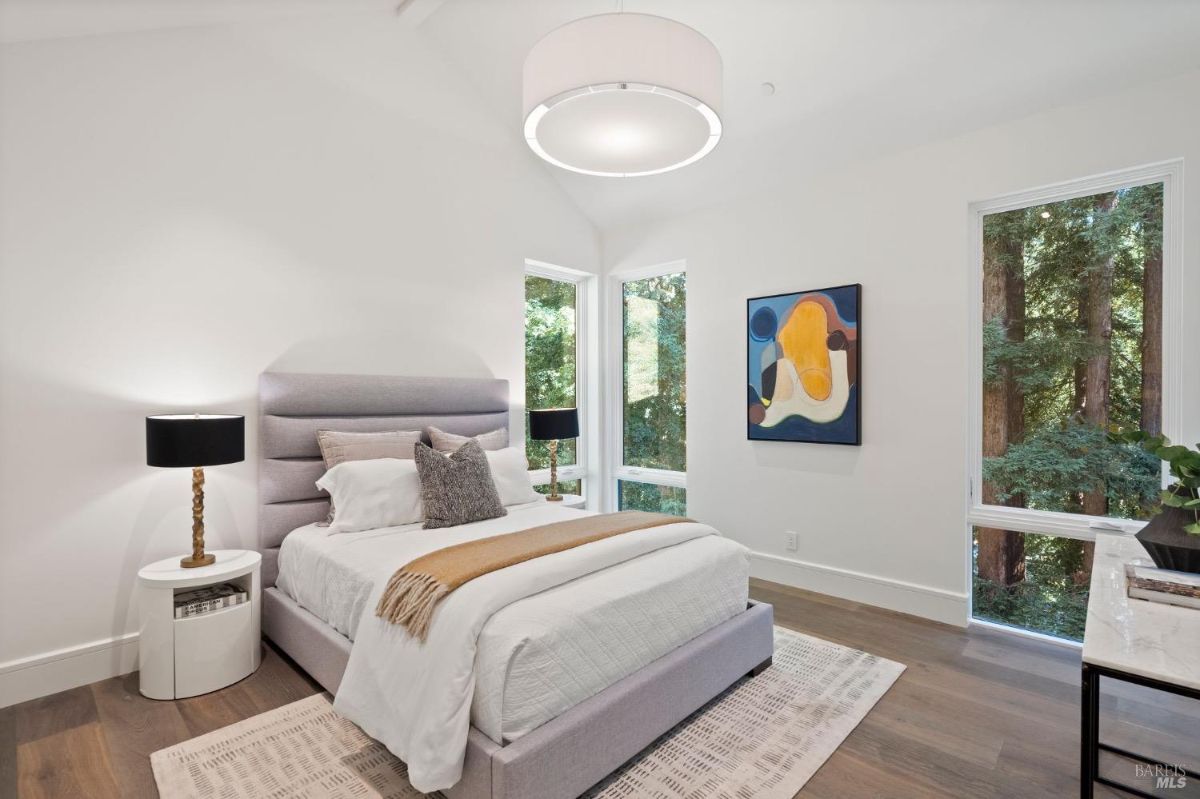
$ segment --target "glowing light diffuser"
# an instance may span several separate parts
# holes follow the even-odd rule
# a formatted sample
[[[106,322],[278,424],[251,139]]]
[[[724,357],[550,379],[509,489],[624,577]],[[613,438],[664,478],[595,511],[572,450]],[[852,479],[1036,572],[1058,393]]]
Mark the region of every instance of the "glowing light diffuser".
[[[662,173],[691,164],[708,154],[721,138],[722,62],[714,45],[696,30],[672,20],[645,14],[611,13],[580,19],[552,31],[532,48],[524,66],[524,135],[532,150],[551,164],[588,175],[628,177]]]

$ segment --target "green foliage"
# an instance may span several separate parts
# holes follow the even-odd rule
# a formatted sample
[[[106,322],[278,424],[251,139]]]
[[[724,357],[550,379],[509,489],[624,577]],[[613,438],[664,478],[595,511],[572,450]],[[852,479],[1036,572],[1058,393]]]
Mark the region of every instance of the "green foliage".
[[[620,510],[639,510],[664,513],[682,516],[686,515],[686,489],[627,481],[619,481],[618,486],[619,493],[618,504]]]
[[[984,459],[983,477],[997,487],[998,502],[1006,503],[1013,497],[1023,497],[1026,507],[1040,510],[1076,513],[1080,511],[1080,498],[1083,493],[1103,489],[1108,497],[1110,513],[1123,518],[1137,518],[1156,503],[1159,487],[1158,461],[1140,449],[1122,442],[1114,442],[1100,429],[1076,419],[1068,419],[1058,426],[1035,429],[1023,442],[1010,445],[1003,456]]]
[[[576,407],[576,288],[575,284],[529,275],[525,279],[525,315],[526,409]],[[530,469],[549,468],[548,442],[531,441],[527,429],[526,451]],[[576,441],[559,442],[558,465],[576,464]]]
[[[973,614],[977,617],[1074,640],[1082,640],[1086,620],[1088,587],[1075,582],[1082,568],[1084,559],[1083,541],[1046,535],[1025,534],[1026,580],[1014,587],[1006,588],[975,575],[973,581]]]
[[[569,494],[582,496],[583,489],[582,484],[583,480],[576,480],[572,481],[560,481],[558,485],[559,495],[565,495]],[[551,487],[548,483],[533,487],[536,492],[548,496],[551,492]]]
[[[623,398],[624,402],[623,461],[625,465],[679,471],[686,471],[686,274],[676,273],[624,283],[623,297]]]
[[[1088,339],[1084,309],[1089,274],[1107,259],[1113,262],[1111,368],[1107,414],[1111,424],[1139,427],[1141,410],[1143,280],[1145,257],[1161,250],[1162,184],[1119,190],[1112,211],[1100,212],[1097,197],[1084,197],[985,216],[984,244],[1022,286],[1025,311],[1018,336],[999,317],[983,321],[983,379],[990,386],[1010,374],[1024,405],[1024,440],[1011,441],[1005,454],[984,460],[984,475],[1004,503],[1014,499],[1033,509],[1079,513],[1082,494],[1104,488],[1109,516],[1145,519],[1157,502],[1158,465],[1136,446],[1110,440],[1102,429],[1084,422],[1079,380],[1082,365],[1101,351]]]
[[[1160,494],[1161,503],[1166,506],[1191,511],[1195,520],[1183,527],[1188,533],[1200,535],[1200,443],[1195,450],[1183,445],[1174,445],[1163,435],[1152,434],[1142,430],[1126,430],[1114,428],[1108,436],[1109,440],[1119,445],[1133,445],[1153,457],[1157,466],[1158,459],[1167,462],[1175,483]]]

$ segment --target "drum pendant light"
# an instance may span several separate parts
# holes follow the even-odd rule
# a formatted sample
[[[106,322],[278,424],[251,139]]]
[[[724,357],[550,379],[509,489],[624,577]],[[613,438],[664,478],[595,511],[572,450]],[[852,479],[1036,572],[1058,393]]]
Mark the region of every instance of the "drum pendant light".
[[[633,13],[608,13],[572,21],[549,33],[532,48],[523,67],[524,136],[532,150],[546,161],[568,170],[590,175],[626,177],[659,174],[691,164],[708,154],[721,138],[722,64],[718,51],[708,39],[690,27],[662,17]]]

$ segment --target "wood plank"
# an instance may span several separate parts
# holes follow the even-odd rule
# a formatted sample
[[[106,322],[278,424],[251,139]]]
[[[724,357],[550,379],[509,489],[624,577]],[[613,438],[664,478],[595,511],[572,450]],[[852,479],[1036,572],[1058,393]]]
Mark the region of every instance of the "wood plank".
[[[260,713],[268,711],[323,691],[322,687],[272,645],[265,645],[261,666],[256,672],[241,683],[246,695]]]
[[[18,795],[23,799],[63,799],[67,797],[87,797],[91,799],[104,799],[122,797],[107,756],[107,748],[103,731],[99,722],[92,722],[18,744],[17,751],[18,773]]]
[[[148,699],[139,693],[137,673],[94,683],[91,687],[104,737],[108,756],[121,792],[125,796],[154,796],[157,791],[149,759],[151,753],[192,737],[174,702]]]
[[[17,797],[17,776],[18,772],[16,754],[17,741],[16,732],[16,712],[14,707],[0,708],[0,797]]]
[[[928,782],[916,775],[895,773],[876,760],[847,752],[844,747],[834,753],[810,780],[803,790],[796,795],[796,799],[846,799],[850,797],[886,797],[890,799],[902,799],[906,797],[925,799],[961,799],[957,787],[948,789]]]
[[[917,797],[933,799],[1010,796],[1071,796],[1078,792],[1079,650],[980,629],[966,630],[754,579],[750,595],[775,604],[777,624],[904,663],[909,667],[896,684],[797,796],[806,799],[870,797]],[[149,753],[321,691],[291,660],[266,644],[260,669],[242,682],[211,694],[173,702],[156,702],[139,696],[136,673],[0,711],[0,777],[21,788],[23,796],[154,796]],[[1196,738],[1197,709],[1180,698],[1105,688],[1105,729],[1138,745],[1160,746],[1162,752],[1181,756]],[[1120,795],[1097,786],[1097,797]]]
[[[46,737],[56,735],[65,731],[97,722],[97,716],[94,702],[89,686],[83,686],[25,702],[14,706],[17,745]]]

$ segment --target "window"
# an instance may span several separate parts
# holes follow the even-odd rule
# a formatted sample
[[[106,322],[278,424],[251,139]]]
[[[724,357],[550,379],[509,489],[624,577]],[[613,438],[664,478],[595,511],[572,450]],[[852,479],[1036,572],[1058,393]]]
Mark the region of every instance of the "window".
[[[1162,431],[1169,392],[1164,353],[1164,277],[1164,253],[1173,252],[1163,230],[1174,172],[1154,169],[979,208],[975,373],[973,380],[971,536],[973,617],[1073,640],[1082,640],[1095,531],[1132,533],[1154,512],[1162,480],[1161,463],[1138,448],[1108,440],[1111,426]]]
[[[614,451],[617,508],[650,510],[681,514],[686,512],[686,275],[679,263],[617,277],[620,332],[619,399]]]
[[[586,367],[586,298],[589,274],[528,261],[525,282],[525,401],[527,409],[578,407],[580,412],[581,438],[559,442],[558,452],[559,493],[583,494],[586,469]],[[529,440],[527,426],[526,451],[533,482],[540,493],[550,493],[550,464],[548,442]]]

